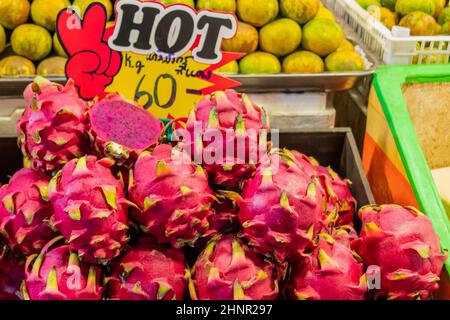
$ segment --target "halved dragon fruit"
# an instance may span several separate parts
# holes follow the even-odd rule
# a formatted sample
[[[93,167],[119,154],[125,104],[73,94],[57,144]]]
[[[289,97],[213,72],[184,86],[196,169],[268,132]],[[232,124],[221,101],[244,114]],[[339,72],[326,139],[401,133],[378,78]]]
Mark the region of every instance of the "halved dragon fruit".
[[[359,238],[352,243],[353,247],[362,258],[367,267],[373,266],[380,270],[371,275],[374,279],[378,276],[380,287],[371,291],[372,296],[393,299],[428,299],[439,287],[439,277],[444,263],[447,257],[441,253],[439,239],[434,230],[430,219],[413,207],[404,207],[396,205],[384,205],[380,206],[365,206],[358,212],[362,222],[362,229]]]
[[[107,280],[109,298],[115,300],[183,300],[187,286],[184,257],[182,252],[175,249],[169,248],[159,245],[151,238],[141,238],[137,245],[133,246],[123,257],[112,265],[112,276]]]
[[[68,245],[55,246],[62,240],[61,236],[51,241],[44,247],[39,255],[28,256],[25,267],[26,278],[21,289],[24,300],[100,300],[102,297],[103,289],[101,286],[101,270],[99,266],[94,264],[90,265],[80,261],[76,252],[70,250]]]
[[[109,94],[104,98],[95,102],[89,113],[90,127],[89,134],[99,157],[109,157],[116,161],[116,165],[131,165],[143,151],[147,150],[156,145],[162,133],[162,122],[157,119],[144,109],[135,103],[126,100],[117,94]]]
[[[73,80],[69,80],[65,86],[50,82],[45,79],[39,77],[25,89],[24,95],[27,105],[24,113],[17,123],[16,130],[18,134],[18,142],[25,157],[30,160],[33,167],[47,172],[54,172],[61,169],[63,165],[72,159],[80,157],[89,152],[89,142],[87,136],[87,114],[88,108],[87,103],[80,98],[75,87]]]

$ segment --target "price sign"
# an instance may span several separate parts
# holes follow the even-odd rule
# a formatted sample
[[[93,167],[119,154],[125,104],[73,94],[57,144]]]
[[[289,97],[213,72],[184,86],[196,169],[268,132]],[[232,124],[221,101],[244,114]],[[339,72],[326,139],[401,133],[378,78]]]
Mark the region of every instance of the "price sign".
[[[58,35],[62,45],[69,57],[66,67],[66,76],[74,80],[83,98],[88,99],[103,95],[107,92],[118,92],[128,99],[136,101],[156,116],[161,118],[174,117],[185,117],[200,99],[203,94],[238,86],[238,82],[223,77],[213,72],[219,67],[240,57],[241,54],[221,52],[221,41],[233,37],[237,28],[237,20],[234,15],[206,10],[198,11],[188,6],[179,4],[165,6],[160,3],[128,0],[118,0],[116,4],[116,20],[114,26],[106,27],[106,12],[102,4],[93,4],[86,11],[84,18],[80,18],[74,9],[63,10],[59,15],[57,26]]]

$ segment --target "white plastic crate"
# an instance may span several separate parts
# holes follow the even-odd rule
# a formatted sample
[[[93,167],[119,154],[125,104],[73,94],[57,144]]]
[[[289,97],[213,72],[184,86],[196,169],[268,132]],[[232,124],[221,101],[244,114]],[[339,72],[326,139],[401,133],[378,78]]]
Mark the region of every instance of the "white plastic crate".
[[[450,36],[409,36],[409,29],[393,27],[396,29],[391,31],[373,17],[353,0],[323,0],[323,3],[338,16],[345,20],[359,36],[366,46],[381,60],[387,64],[419,64],[442,63],[449,63],[450,57]]]
[[[327,93],[321,92],[304,92],[302,93],[249,93],[249,95],[255,103],[261,105],[265,108],[269,115],[271,127],[277,129],[299,129],[322,128],[334,128],[336,111],[328,101],[328,97]]]

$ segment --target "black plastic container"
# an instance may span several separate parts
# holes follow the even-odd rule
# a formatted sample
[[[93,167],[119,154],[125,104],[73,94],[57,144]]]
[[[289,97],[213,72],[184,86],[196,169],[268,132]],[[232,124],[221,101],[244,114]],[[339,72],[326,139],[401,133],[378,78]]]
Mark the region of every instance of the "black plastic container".
[[[353,183],[351,188],[353,194],[357,201],[359,208],[365,205],[375,203],[369,184],[362,166],[360,155],[353,135],[350,128],[335,128],[337,129],[303,130],[280,131],[280,147],[297,150],[316,159],[324,166],[330,166],[343,177],[350,179]]]
[[[364,172],[362,166],[360,156],[353,136],[349,128],[340,128],[336,129],[316,130],[280,131],[280,147],[285,147],[291,149],[297,150],[309,156],[314,156],[323,166],[330,166],[342,176],[348,178],[353,182],[352,191],[358,202],[358,207],[374,202],[373,196]],[[3,185],[8,182],[9,176],[22,167],[23,160],[21,152],[17,145],[17,139],[13,137],[9,138],[0,138],[0,148],[1,152],[0,163],[0,181]]]

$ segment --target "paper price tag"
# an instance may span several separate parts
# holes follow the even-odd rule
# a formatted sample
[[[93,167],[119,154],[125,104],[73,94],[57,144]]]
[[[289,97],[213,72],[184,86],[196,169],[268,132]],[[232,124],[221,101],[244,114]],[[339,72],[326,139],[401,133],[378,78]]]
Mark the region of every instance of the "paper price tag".
[[[75,11],[69,9],[61,12],[58,18],[58,35],[69,58],[66,68],[67,78],[73,78],[83,98],[90,99],[108,92],[118,92],[126,98],[136,101],[154,115],[161,118],[173,118],[186,117],[190,111],[201,98],[202,94],[234,87],[240,83],[215,74],[214,70],[227,63],[239,58],[241,54],[220,52],[221,44],[224,39],[230,38],[236,33],[237,19],[231,14],[214,12],[207,10],[197,11],[189,6],[177,4],[168,7],[156,2],[121,0],[116,2],[116,23],[106,29],[106,16],[104,8],[99,4],[91,5],[86,11],[84,18],[80,19]]]
[[[201,99],[202,89],[211,85],[209,81],[212,75],[211,71],[204,72],[209,66],[195,61],[189,53],[177,58],[173,58],[159,54],[151,54],[147,56],[138,55],[133,53],[125,53],[121,70],[114,78],[113,82],[107,89],[107,91],[117,91],[129,98],[133,99],[157,117],[166,117],[169,115],[178,118],[186,115],[186,110],[192,108]]]

